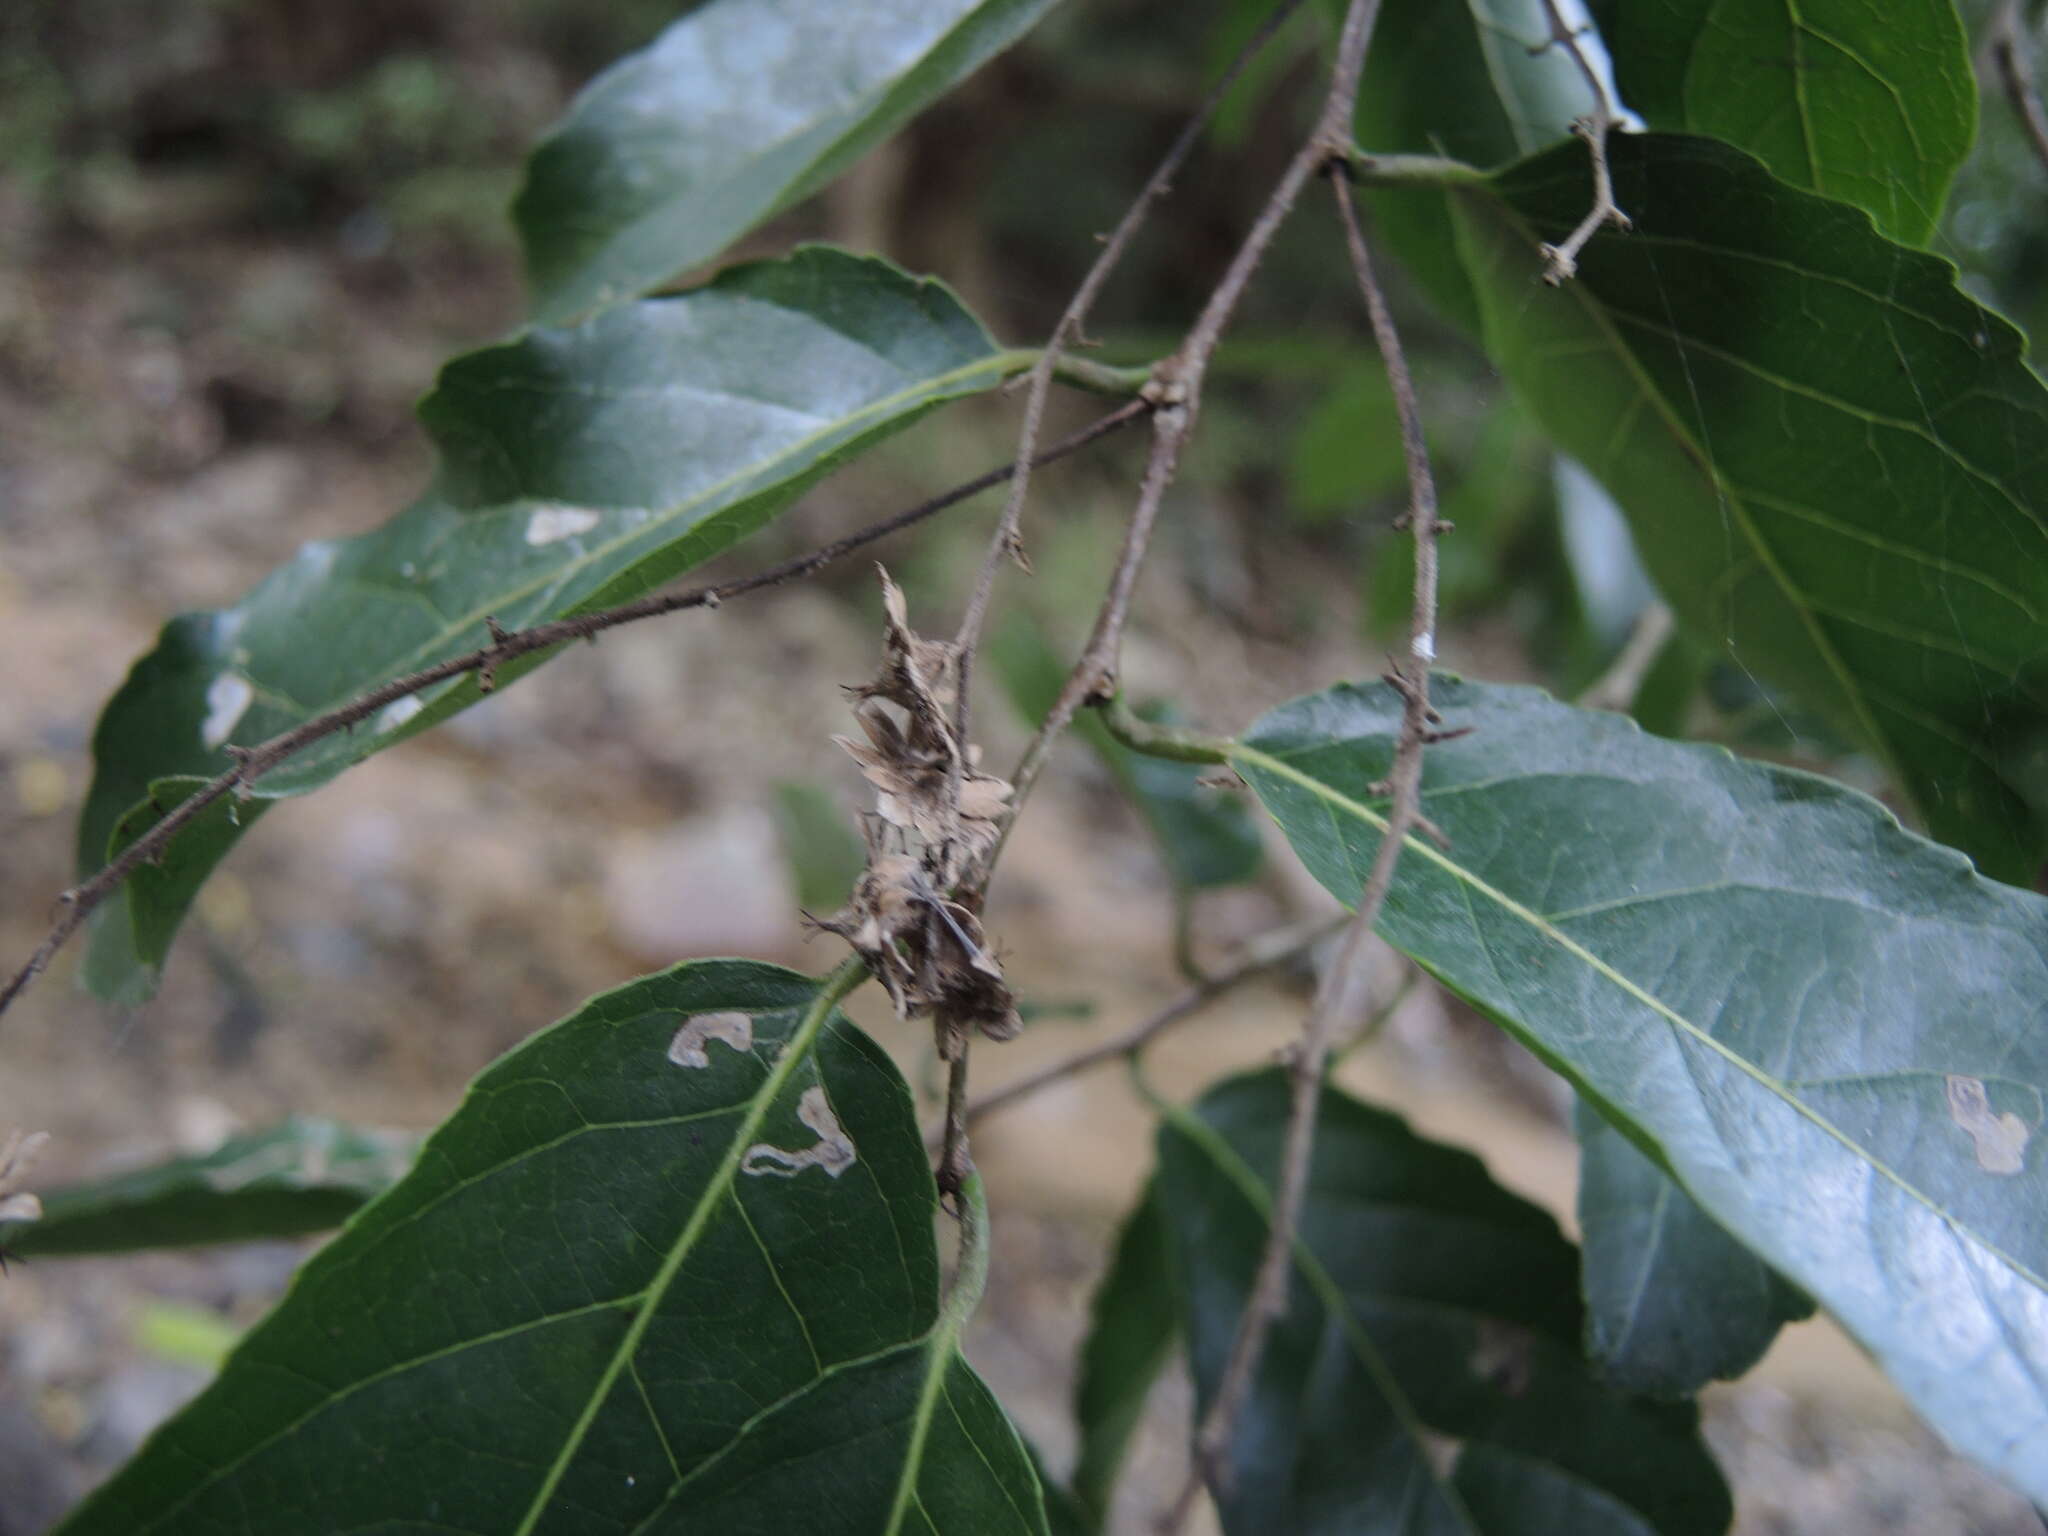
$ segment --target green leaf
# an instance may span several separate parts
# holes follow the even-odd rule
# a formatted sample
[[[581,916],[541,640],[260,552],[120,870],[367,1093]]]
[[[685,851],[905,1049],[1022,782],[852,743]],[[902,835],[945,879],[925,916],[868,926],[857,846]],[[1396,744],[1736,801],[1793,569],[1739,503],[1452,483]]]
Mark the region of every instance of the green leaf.
[[[489,644],[488,618],[510,629],[626,601],[730,548],[842,462],[949,400],[990,388],[1031,356],[1000,350],[943,285],[911,278],[888,263],[812,246],[787,259],[735,268],[690,294],[617,308],[570,330],[537,330],[453,361],[420,409],[446,460],[436,488],[381,529],[350,540],[309,544],[230,609],[175,618],[110,703],[95,733],[96,778],[80,823],[79,868],[93,872],[204,779],[229,767],[225,745],[256,743],[401,675]],[[191,896],[267,800],[310,791],[361,759],[473,705],[480,693],[466,676],[397,703],[355,730],[330,736],[256,784],[251,804],[218,803],[175,843],[164,867],[142,872],[100,912],[85,973],[94,990],[131,1002],[147,996]],[[549,658],[545,652],[502,667],[500,686]]]
[[[866,849],[834,797],[811,783],[783,782],[775,785],[775,816],[785,854],[795,877],[799,900],[805,910],[824,917],[838,910],[845,902],[866,865]]]
[[[1147,822],[1174,885],[1189,891],[1241,884],[1256,879],[1263,862],[1263,849],[1255,822],[1242,802],[1203,784],[1202,767],[1141,756],[1115,740],[1092,711],[1084,711],[1074,720],[1073,731],[1092,746],[1118,788]],[[1066,669],[1033,618],[1021,611],[996,629],[989,650],[1000,678],[1018,712],[1034,725],[1049,710],[1066,678]],[[1138,710],[1141,717],[1156,723],[1174,720],[1171,704],[1152,700]]]
[[[235,1350],[219,1378],[69,1520],[64,1532],[330,1532],[424,1528],[520,1533],[609,1531],[1037,1533],[1046,1531],[1036,1479],[1017,1436],[956,1347],[986,1268],[986,1242],[967,1243],[956,1288],[942,1301],[933,1221],[937,1202],[908,1092],[886,1054],[832,1010],[858,972],[846,967],[826,985],[760,963],[713,961],[683,965],[604,994],[486,1070],[407,1176],[307,1264],[283,1303]]]
[[[1976,876],[1956,853],[1905,832],[1879,804],[1826,780],[1644,735],[1624,717],[1568,708],[1535,691],[1444,680],[1434,696],[1447,729],[1473,732],[1425,753],[1424,809],[1450,841],[1410,840],[1379,926],[1382,935],[1529,1045],[1644,1147],[1715,1221],[1837,1316],[1945,1437],[2038,1500],[2048,1499],[2048,1167],[2033,1140],[2048,1116],[2048,900]],[[1402,705],[1390,688],[1334,688],[1275,710],[1230,754],[1319,880],[1341,899],[1355,902],[1385,821],[1372,787],[1388,770]]]
[[[1581,1224],[1588,1352],[1606,1379],[1625,1391],[1663,1397],[1689,1396],[1711,1380],[1739,1377],[1761,1358],[1783,1324],[1811,1316],[1814,1304],[1722,1229],[1645,1154],[1583,1102],[1577,1116],[1582,1165],[1578,1210]]]
[[[552,324],[648,290],[720,254],[746,231],[822,186],[939,96],[1022,36],[1054,4],[1051,0],[807,0],[715,0],[672,25],[655,43],[609,68],[582,92],[567,118],[534,152],[513,211],[525,248],[535,315]]]
[[[1486,347],[1529,409],[1621,502],[1657,586],[1701,638],[1724,645],[1743,668],[1783,685],[1890,764],[1937,836],[1969,851],[1987,873],[2029,885],[2048,840],[2048,828],[2000,776],[1999,744],[2038,726],[2048,711],[2048,393],[2027,366],[2022,336],[1957,290],[1950,265],[1877,236],[1861,213],[1784,186],[1748,157],[1711,141],[1650,135],[1617,137],[1612,148],[1617,194],[1636,222],[1635,234],[1597,237],[1582,255],[1578,277],[1554,290],[1537,280],[1537,242],[1558,239],[1585,213],[1591,195],[1583,146],[1567,146],[1502,172],[1492,189],[1456,196],[1465,263],[1483,303]]]
[[[1109,1267],[1094,1293],[1075,1395],[1075,1415],[1080,1437],[1080,1453],[1073,1479],[1074,1496],[1087,1513],[1092,1530],[1107,1525],[1115,1482],[1156,1378],[1170,1356],[1178,1329],[1174,1300],[1170,1235],[1155,1185],[1148,1185],[1122,1228]]]
[[[1577,1257],[1548,1214],[1496,1186],[1472,1154],[1418,1138],[1399,1118],[1326,1088],[1285,1313],[1269,1335],[1261,1369],[1238,1422],[1222,1524],[1231,1534],[1329,1531],[1514,1533],[1518,1536],[1716,1536],[1731,1519],[1728,1493],[1699,1438],[1694,1407],[1629,1398],[1601,1387],[1578,1357]],[[1203,1403],[1214,1393],[1265,1242],[1290,1101],[1285,1073],[1270,1069],[1224,1082],[1193,1111],[1171,1110],[1160,1132],[1160,1194],[1187,1303],[1191,1361]]]
[[[1713,136],[1757,156],[1785,183],[1865,208],[1882,231],[1904,242],[1923,245],[1932,233],[1951,182],[1975,139],[1977,95],[1965,31],[1953,0],[1608,0],[1593,7],[1625,101],[1654,128]]]
[[[417,1139],[402,1133],[354,1127],[323,1119],[294,1116],[268,1130],[232,1137],[209,1154],[177,1158],[122,1174],[42,1191],[43,1218],[6,1234],[7,1251],[27,1257],[91,1254],[290,1237],[332,1229],[401,1176],[410,1163]]]

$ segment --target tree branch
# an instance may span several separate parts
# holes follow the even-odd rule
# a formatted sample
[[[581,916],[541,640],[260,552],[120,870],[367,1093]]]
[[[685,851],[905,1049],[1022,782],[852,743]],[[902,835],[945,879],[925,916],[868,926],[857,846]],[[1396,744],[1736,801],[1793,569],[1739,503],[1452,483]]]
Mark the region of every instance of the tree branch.
[[[1331,177],[1349,253],[1396,402],[1410,491],[1406,520],[1414,536],[1416,557],[1408,652],[1386,677],[1403,698],[1403,717],[1388,783],[1391,801],[1387,824],[1338,954],[1325,975],[1289,1064],[1290,1108],[1267,1242],[1225,1366],[1196,1434],[1194,1467],[1163,1528],[1178,1530],[1205,1480],[1220,1498],[1230,1479],[1227,1454],[1272,1324],[1286,1309],[1297,1224],[1308,1181],[1324,1076],[1335,1032],[1344,1021],[1363,1014],[1370,982],[1366,960],[1404,843],[1412,831],[1429,828],[1420,810],[1422,754],[1438,718],[1429,703],[1429,668],[1436,655],[1438,521],[1436,493],[1414,386],[1399,336],[1374,273],[1347,180],[1340,170]]]
[[[2048,117],[2044,111],[2026,43],[2021,0],[2004,0],[1993,17],[1989,32],[1989,49],[2007,98],[2024,129],[2035,154],[2044,167],[2048,167]]]
[[[1208,975],[1128,1031],[1027,1074],[969,1102],[963,1115],[969,1127],[1056,1083],[1088,1071],[1104,1063],[1134,1055],[1169,1028],[1196,1013],[1251,978],[1289,963],[1332,934],[1347,918],[1274,928],[1244,944],[1239,957],[1221,970]],[[927,1140],[936,1141],[945,1133],[943,1125]]]
[[[1595,111],[1573,123],[1573,132],[1588,144],[1594,182],[1594,203],[1585,217],[1561,245],[1539,247],[1546,260],[1544,280],[1555,287],[1575,275],[1577,256],[1598,229],[1609,222],[1624,233],[1633,227],[1629,217],[1616,205],[1607,154],[1608,135],[1620,123],[1607,87],[1585,53],[1578,33],[1566,22],[1557,0],[1542,0],[1551,31],[1548,39],[1533,51],[1540,53],[1556,45],[1565,48],[1579,69],[1595,99]]]
[[[1352,116],[1366,49],[1378,11],[1378,0],[1353,0],[1347,12],[1328,89],[1314,129],[1293,157],[1181,346],[1157,367],[1147,394],[1155,404],[1152,453],[1111,582],[1086,645],[1054,705],[1035,734],[1013,776],[1014,791],[1003,831],[1006,837],[1057,739],[1083,704],[1114,694],[1121,638],[1132,592],[1164,497],[1199,409],[1206,369],[1250,281],[1306,183],[1324,164],[1353,154]]]
[[[1580,694],[1575,702],[1579,707],[1626,712],[1631,709],[1647,675],[1674,631],[1675,621],[1671,609],[1659,600],[1646,604],[1632,626],[1629,636],[1607,670]]]
[[[95,874],[58,896],[61,914],[35,952],[0,992],[0,1013],[4,1013],[98,906],[142,864],[157,861],[174,837],[214,803],[231,793],[243,795],[262,777],[310,745],[373,716],[392,703],[444,681],[474,672],[487,690],[497,668],[512,660],[644,619],[693,608],[716,608],[725,600],[801,579],[854,551],[930,517],[1010,478],[1016,466],[1004,464],[944,493],[819,548],[745,577],[677,592],[649,596],[605,610],[560,619],[516,631],[501,631],[492,623],[492,644],[393,680],[251,748],[229,747],[235,765],[194,792]],[[1039,464],[1062,458],[1147,413],[1150,403],[1136,398],[1035,456]]]
[[[1027,393],[1009,493],[955,638],[960,654],[960,694],[955,735],[963,742],[967,736],[969,683],[973,656],[984,624],[997,574],[1006,560],[1024,561],[1019,529],[1050,386],[1067,348],[1083,341],[1087,316],[1155,204],[1170,192],[1171,184],[1240,75],[1300,7],[1304,0],[1283,0],[1250,37],[1198,105],[1107,240],[1066,307],[1026,380]]]
[[[1292,160],[1179,350],[1156,368],[1141,397],[1154,407],[1151,451],[1116,566],[1086,647],[1012,776],[1012,793],[994,846],[984,861],[976,888],[961,897],[979,911],[990,874],[1053,744],[1085,702],[1112,693],[1123,625],[1157,515],[1193,423],[1206,367],[1246,287],[1307,179],[1329,158],[1350,153],[1351,104],[1378,0],[1354,0],[1340,42],[1330,95],[1307,142]],[[1055,358],[1077,336],[1085,313],[1150,206],[1161,196],[1236,74],[1299,2],[1285,0],[1226,71],[1145,187],[1064,314],[1044,355]],[[1017,534],[1024,487],[1020,477],[981,569],[956,642],[959,690],[955,722],[955,739],[967,739],[972,658],[996,573],[1004,559],[1018,555]],[[946,1121],[953,1128],[940,1163],[941,1182],[956,1179],[971,1165],[966,1140],[966,1072],[957,1069],[950,1078]],[[1036,368],[1020,441],[1019,464],[1024,463],[1043,408]],[[960,769],[956,763],[951,791],[958,797]]]

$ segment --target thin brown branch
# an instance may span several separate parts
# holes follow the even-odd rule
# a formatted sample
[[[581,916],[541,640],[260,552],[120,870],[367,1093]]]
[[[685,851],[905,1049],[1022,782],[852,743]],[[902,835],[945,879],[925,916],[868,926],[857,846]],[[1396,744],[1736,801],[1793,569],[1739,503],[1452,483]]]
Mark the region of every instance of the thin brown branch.
[[[1245,943],[1239,957],[1222,969],[1207,976],[1126,1032],[1024,1075],[966,1104],[965,1121],[970,1127],[1049,1087],[1106,1063],[1135,1055],[1165,1031],[1195,1014],[1250,979],[1287,964],[1335,932],[1348,918],[1275,928]],[[937,1141],[944,1136],[944,1126],[935,1130],[930,1139]]]
[[[2002,85],[2011,106],[2023,126],[2036,157],[2048,169],[2048,116],[2044,111],[2027,42],[2021,0],[2004,0],[1995,14],[1990,27],[1988,45]]]
[[[1606,671],[1575,700],[1579,707],[1620,711],[1631,709],[1646,677],[1674,630],[1674,617],[1669,606],[1654,600],[1643,607],[1622,647]]]
[[[1302,2],[1282,0],[1203,99],[1115,229],[1072,298],[1031,372],[1010,493],[977,577],[954,642],[957,693],[952,724],[955,741],[965,743],[971,735],[971,698],[975,655],[1000,567],[1009,560],[1025,564],[1019,531],[1031,465],[1050,382],[1067,347],[1081,340],[1087,315],[1155,202],[1162,198],[1237,77]],[[1136,553],[1130,532],[1104,612],[1116,611],[1113,623],[1119,628],[1157,505],[1186,435],[1185,412],[1169,430],[1156,432],[1144,484],[1157,489],[1140,495],[1140,512],[1134,519]],[[941,1190],[956,1189],[972,1163],[966,1140],[967,1076],[964,1054],[950,1074],[946,1115],[947,1137],[936,1175]],[[1026,786],[1020,783],[1004,828],[973,888],[961,895],[977,908],[985,894],[986,880]],[[964,759],[953,761],[948,792],[957,800],[962,788]],[[1143,397],[1157,406],[1166,398],[1150,383]],[[1061,696],[1068,718],[1079,704]]]
[[[957,1197],[972,1170],[967,1135],[970,1114],[967,1093],[970,1038],[962,1037],[949,1069],[946,1102],[941,1132],[941,1154],[934,1179],[941,1195]]]
[[[492,644],[393,680],[253,747],[228,747],[235,764],[181,802],[101,870],[58,897],[61,912],[48,935],[0,993],[2,1014],[107,897],[143,864],[157,861],[173,838],[213,804],[230,794],[245,795],[258,780],[315,742],[360,723],[396,701],[453,678],[476,672],[484,682],[509,661],[644,619],[694,608],[715,608],[728,599],[802,579],[850,553],[930,517],[1011,477],[1015,467],[1006,463],[926,501],[809,552],[743,578],[640,599],[605,610],[568,617],[513,632],[492,626]],[[1140,398],[1123,405],[1035,456],[1040,465],[1066,456],[1143,415],[1150,405]]]
[[[1438,503],[1414,385],[1399,336],[1374,273],[1347,179],[1340,170],[1331,177],[1350,256],[1397,406],[1410,490],[1406,519],[1415,540],[1415,573],[1408,652],[1386,677],[1403,698],[1403,716],[1387,787],[1391,798],[1387,824],[1338,955],[1324,975],[1299,1042],[1289,1058],[1290,1107],[1267,1241],[1221,1377],[1196,1433],[1194,1467],[1163,1527],[1170,1532],[1183,1524],[1204,1482],[1220,1496],[1229,1479],[1228,1452],[1272,1325],[1286,1311],[1298,1220],[1307,1187],[1323,1082],[1335,1032],[1367,1010],[1374,931],[1409,833],[1429,827],[1420,810],[1422,755],[1438,717],[1429,703],[1429,668],[1436,655]]]
[[[1147,394],[1155,403],[1152,452],[1111,582],[1088,641],[1054,705],[1037,730],[1016,770],[1006,836],[1057,739],[1083,705],[1115,691],[1121,636],[1135,584],[1161,504],[1198,411],[1206,369],[1248,285],[1307,182],[1328,163],[1352,154],[1352,117],[1367,45],[1378,13],[1378,0],[1352,0],[1341,32],[1329,87],[1313,130],[1291,160],[1181,346],[1159,366]]]
[[[1030,481],[1030,473],[1052,381],[1066,349],[1083,342],[1087,317],[1154,205],[1170,192],[1172,183],[1240,75],[1300,7],[1304,0],[1282,0],[1250,37],[1198,105],[1111,234],[1068,303],[1026,381],[1026,397],[1013,472],[1005,504],[955,639],[961,658],[960,718],[955,735],[965,741],[969,672],[1000,568],[1008,561],[1022,562],[1021,521]]]
[[[1561,245],[1542,244],[1540,250],[1546,261],[1544,281],[1556,287],[1576,274],[1578,256],[1597,230],[1609,222],[1624,233],[1634,226],[1615,201],[1607,151],[1609,135],[1620,122],[1607,86],[1587,55],[1579,34],[1565,19],[1558,0],[1542,0],[1551,35],[1536,51],[1541,52],[1551,47],[1563,47],[1576,64],[1595,100],[1595,111],[1575,121],[1571,128],[1588,146],[1594,184],[1594,201],[1587,214]]]

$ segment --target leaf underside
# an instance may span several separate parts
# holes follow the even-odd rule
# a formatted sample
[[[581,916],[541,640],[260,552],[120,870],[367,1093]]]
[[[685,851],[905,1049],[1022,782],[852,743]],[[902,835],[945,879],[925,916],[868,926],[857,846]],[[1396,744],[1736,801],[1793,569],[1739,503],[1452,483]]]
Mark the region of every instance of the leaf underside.
[[[331,1532],[433,1528],[507,1532],[1009,1532],[1044,1536],[1037,1482],[1020,1440],[955,1347],[959,1320],[940,1305],[933,1188],[907,1089],[882,1050],[825,1006],[817,982],[768,965],[715,960],[680,966],[604,994],[491,1067],[422,1150],[416,1169],[307,1264],[282,1304],[235,1350],[219,1378],[70,1519],[63,1532]]]
[[[1547,1214],[1499,1188],[1471,1154],[1418,1138],[1397,1118],[1326,1088],[1287,1310],[1270,1333],[1260,1373],[1237,1424],[1223,1523],[1227,1532],[1493,1533],[1497,1536],[1717,1536],[1731,1518],[1727,1490],[1698,1436],[1695,1408],[1627,1397],[1600,1386],[1580,1358],[1576,1255]],[[1159,1190],[1188,1312],[1191,1362],[1204,1405],[1215,1390],[1262,1251],[1291,1097],[1284,1073],[1270,1069],[1221,1084],[1193,1112],[1173,1111],[1161,1130]]]
[[[1016,366],[941,284],[913,279],[885,262],[812,246],[782,260],[735,268],[690,294],[620,307],[572,329],[536,331],[452,361],[420,411],[444,453],[437,486],[381,529],[353,539],[309,544],[230,609],[175,618],[106,708],[95,734],[96,779],[80,822],[79,868],[93,872],[204,780],[231,766],[224,747],[257,743],[396,677],[489,644],[488,618],[509,630],[628,600],[730,548],[843,461],[946,401],[990,388]],[[100,911],[85,971],[95,991],[132,1002],[147,996],[191,896],[268,800],[309,791],[361,760],[477,702],[475,681],[446,681],[310,748],[257,783],[248,804],[219,803],[175,840],[165,865],[142,871]],[[532,655],[499,669],[501,687],[558,652]]]
[[[2048,1116],[2048,901],[1977,876],[1957,854],[1904,831],[1880,805],[1829,781],[1643,735],[1623,718],[1565,707],[1535,691],[1444,680],[1435,696],[1447,729],[1473,733],[1427,750],[1423,805],[1450,845],[1411,839],[1381,921],[1381,934],[1540,1053],[1666,1169],[1713,1220],[1837,1316],[1943,1435],[2039,1501],[2048,1499],[2048,1168],[2033,1142]],[[1389,688],[1339,688],[1285,705],[1258,724],[1232,757],[1320,881],[1342,900],[1356,900],[1385,820],[1373,787],[1388,771],[1402,706]]]

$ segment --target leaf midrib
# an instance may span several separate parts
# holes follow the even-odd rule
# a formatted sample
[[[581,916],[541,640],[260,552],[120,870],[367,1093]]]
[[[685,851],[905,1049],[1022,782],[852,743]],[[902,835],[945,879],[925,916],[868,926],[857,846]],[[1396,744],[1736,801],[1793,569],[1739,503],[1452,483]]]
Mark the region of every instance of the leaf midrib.
[[[1479,894],[1670,1024],[1675,1029],[1719,1056],[1946,1225],[2039,1290],[2048,1292],[2048,1280],[1951,1212],[1817,1109],[1805,1102],[1769,1072],[1681,1014],[1534,911],[1462,865],[1425,838],[1411,833],[1404,839],[1403,858],[1421,858],[1451,876],[1468,895]],[[1340,810],[1384,835],[1386,820],[1343,792],[1281,758],[1236,741],[1227,748],[1230,757],[1288,782],[1318,798],[1334,814]]]
[[[727,1148],[681,1231],[646,1288],[636,1312],[544,1478],[512,1536],[530,1536],[619,1377],[633,1359],[666,1294],[718,1208],[730,1194],[746,1152],[773,1104],[798,1069],[810,1060],[812,1047],[837,1003],[867,976],[866,968],[851,957],[821,983],[809,1008],[782,1048],[728,1142]]]

